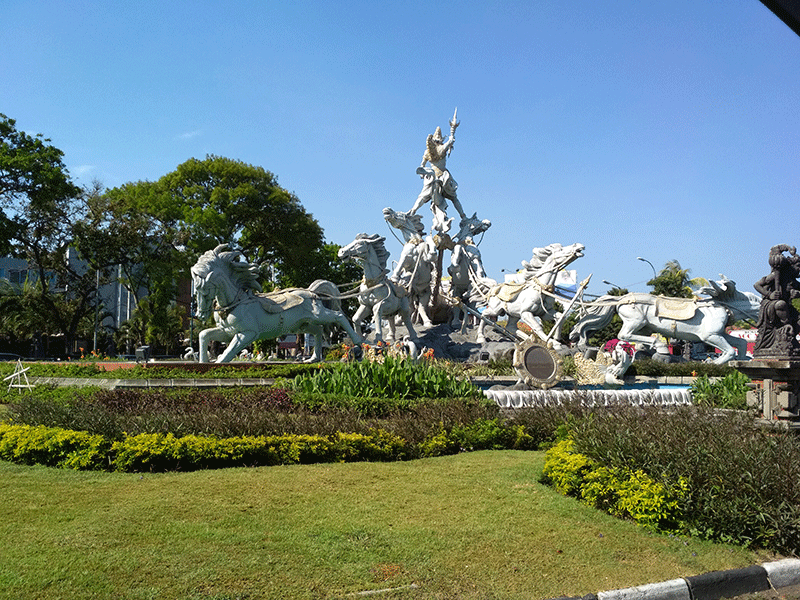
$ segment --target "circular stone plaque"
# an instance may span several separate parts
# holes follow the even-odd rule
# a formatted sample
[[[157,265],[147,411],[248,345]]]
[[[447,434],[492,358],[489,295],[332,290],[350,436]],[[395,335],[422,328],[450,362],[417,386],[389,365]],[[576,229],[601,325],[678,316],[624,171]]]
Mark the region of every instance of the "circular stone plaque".
[[[535,336],[531,336],[526,340],[516,344],[513,363],[517,376],[530,387],[546,389],[558,383],[561,379],[562,359],[555,351],[545,345]]]

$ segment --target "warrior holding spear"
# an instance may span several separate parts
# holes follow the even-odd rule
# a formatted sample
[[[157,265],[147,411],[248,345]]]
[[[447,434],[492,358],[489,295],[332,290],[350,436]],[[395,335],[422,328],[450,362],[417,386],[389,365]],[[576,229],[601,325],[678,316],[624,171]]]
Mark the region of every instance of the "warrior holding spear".
[[[455,140],[455,132],[460,123],[457,119],[457,108],[450,123],[450,135],[447,141],[443,141],[441,128],[437,127],[435,133],[427,136],[426,149],[421,164],[416,170],[423,180],[423,188],[408,215],[413,215],[424,204],[430,201],[433,218],[432,230],[436,230],[441,234],[447,233],[451,226],[452,218],[448,219],[446,212],[448,199],[452,201],[462,220],[467,219],[456,193],[457,185],[446,166],[446,160],[452,150]]]

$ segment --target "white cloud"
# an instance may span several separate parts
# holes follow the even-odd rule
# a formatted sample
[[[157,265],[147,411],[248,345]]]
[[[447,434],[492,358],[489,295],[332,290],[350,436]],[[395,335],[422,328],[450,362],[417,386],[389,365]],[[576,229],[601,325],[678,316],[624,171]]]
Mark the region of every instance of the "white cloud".
[[[69,170],[74,176],[79,178],[84,177],[89,175],[96,169],[96,165],[80,165]]]
[[[177,139],[186,140],[199,136],[203,132],[200,130],[196,130],[194,131],[188,132],[181,134],[177,137]]]

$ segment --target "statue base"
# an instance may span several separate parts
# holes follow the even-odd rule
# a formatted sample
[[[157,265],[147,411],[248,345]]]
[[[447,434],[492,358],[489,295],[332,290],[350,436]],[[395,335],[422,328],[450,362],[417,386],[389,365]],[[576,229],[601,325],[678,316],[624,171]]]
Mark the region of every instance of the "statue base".
[[[750,389],[747,393],[747,406],[756,412],[758,421],[776,423],[789,428],[800,428],[800,358],[784,358],[756,359],[749,361],[730,361],[730,365],[751,378]]]

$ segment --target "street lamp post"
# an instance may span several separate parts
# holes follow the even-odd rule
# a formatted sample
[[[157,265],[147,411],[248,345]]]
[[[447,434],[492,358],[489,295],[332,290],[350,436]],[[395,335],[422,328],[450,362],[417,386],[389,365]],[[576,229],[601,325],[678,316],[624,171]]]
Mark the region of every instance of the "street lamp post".
[[[648,260],[642,257],[637,257],[637,260],[644,262],[645,262],[650,266],[653,271],[654,276],[654,280],[657,276],[657,274],[655,268],[652,263]]]

